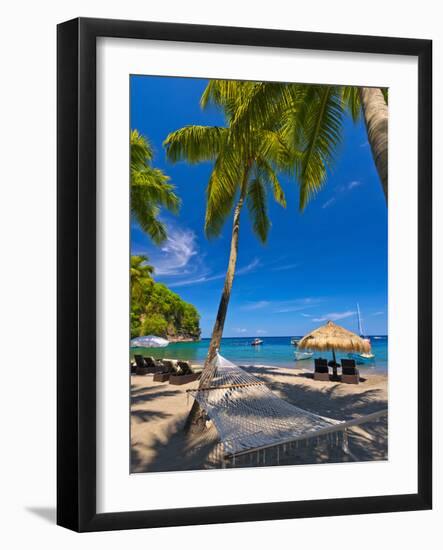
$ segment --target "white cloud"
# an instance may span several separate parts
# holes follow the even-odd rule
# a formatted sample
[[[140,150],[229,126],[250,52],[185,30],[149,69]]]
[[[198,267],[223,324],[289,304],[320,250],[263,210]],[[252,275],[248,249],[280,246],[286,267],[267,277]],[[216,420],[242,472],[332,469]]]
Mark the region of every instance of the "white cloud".
[[[248,273],[252,271],[257,267],[261,264],[260,263],[259,259],[255,258],[256,259],[252,260],[249,264],[242,268],[236,271],[236,275],[243,275]],[[223,276],[224,278],[224,273]]]
[[[182,275],[188,271],[190,261],[197,253],[196,234],[189,229],[173,228],[169,225],[168,230],[168,238],[156,255],[149,259],[154,266],[156,275],[171,276]]]
[[[307,314],[302,312],[299,314],[304,317],[309,318],[313,316],[311,314]]]
[[[241,307],[242,310],[251,311],[264,308],[265,307],[272,303],[266,300],[261,300],[254,302],[250,302],[242,306]]]
[[[176,281],[177,282],[168,283],[168,286],[173,287],[189,286],[190,285],[204,283],[216,280],[225,278],[225,273],[222,273],[211,275],[208,270],[202,270],[203,272],[198,273],[193,277],[182,280]],[[250,262],[250,263],[236,271],[236,276],[241,276],[247,274],[251,272],[261,264],[257,258]]]
[[[286,313],[302,311],[306,309],[314,307],[323,300],[320,298],[312,298],[308,297],[308,298],[297,299],[278,302],[275,303],[276,307],[274,311],[276,313]]]
[[[270,270],[274,271],[278,271],[289,270],[300,266],[300,262],[296,263],[294,263],[282,265],[275,267]]]
[[[384,314],[384,311],[378,311],[376,312],[375,312],[371,315],[374,316],[379,316]]]
[[[316,298],[306,297],[308,298],[303,298],[287,300],[262,300],[247,302],[240,307],[242,310],[251,311],[267,308],[272,308],[272,313],[285,313],[301,311],[306,310],[304,309],[315,307],[318,303],[322,302],[322,298]]]
[[[312,318],[313,323],[314,322],[325,322],[329,320],[334,321],[335,321],[347,318],[356,315],[356,311],[347,310],[349,311],[340,312],[336,312],[328,313],[320,317]]]
[[[362,185],[362,182],[357,180],[352,180],[354,181],[349,182],[348,187],[347,185],[348,190],[352,190],[354,188]]]
[[[336,201],[336,199],[334,198],[332,198],[323,203],[322,208],[323,209],[327,208],[333,205]]]
[[[362,185],[362,182],[358,180],[353,180],[345,184],[338,185],[338,186],[334,189],[340,193],[343,193],[347,191],[350,191],[355,188]]]
[[[258,329],[257,328],[256,333],[262,335],[267,334],[267,331],[262,329]]]
[[[235,332],[243,334],[244,333],[248,332],[246,328],[237,328],[236,327]]]

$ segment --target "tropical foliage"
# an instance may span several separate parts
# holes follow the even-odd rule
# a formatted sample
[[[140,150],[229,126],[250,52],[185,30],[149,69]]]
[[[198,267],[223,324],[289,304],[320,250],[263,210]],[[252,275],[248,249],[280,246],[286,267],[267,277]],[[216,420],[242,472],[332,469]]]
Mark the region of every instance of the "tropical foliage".
[[[332,169],[341,140],[342,122],[347,111],[356,122],[364,114],[369,141],[384,193],[387,199],[388,119],[388,89],[335,86],[257,82],[252,85],[249,96],[231,123],[231,131],[239,134],[258,124],[274,125],[293,152],[292,161],[289,168],[300,187],[300,210],[304,209],[310,199],[319,191],[326,181],[328,172]],[[228,103],[235,98],[235,92],[230,81],[215,81],[209,85],[216,89],[217,97]]]
[[[203,373],[200,380],[200,385],[208,384],[213,374],[212,360],[220,345],[234,278],[237,260],[241,211],[246,202],[253,230],[261,242],[266,242],[271,225],[266,202],[269,193],[282,208],[286,206],[285,196],[278,177],[278,171],[289,168],[292,157],[284,136],[272,121],[265,120],[257,122],[250,120],[249,125],[243,125],[241,132],[235,131],[234,122],[247,107],[255,86],[254,82],[224,81],[210,81],[201,99],[202,108],[212,103],[223,111],[226,121],[226,127],[206,126],[187,126],[168,135],[164,143],[168,159],[173,162],[184,160],[195,163],[212,160],[213,164],[206,190],[205,232],[210,238],[219,235],[228,217],[233,213],[231,245],[228,267]],[[187,427],[204,418],[195,401]],[[223,93],[227,86],[230,92]]]
[[[162,206],[174,214],[179,210],[180,202],[174,191],[174,186],[169,183],[169,177],[160,170],[151,166],[153,155],[152,149],[147,138],[141,135],[137,130],[132,130],[130,137],[130,147],[131,155],[130,170],[131,192],[131,213],[144,232],[148,234],[155,244],[161,244],[167,237],[165,225],[158,218]]]
[[[152,334],[169,338],[181,338],[198,339],[200,335],[199,321],[200,317],[195,307],[182,299],[163,284],[155,282],[153,278],[153,268],[149,265],[147,256],[132,256],[130,269],[131,289],[131,337]]]
[[[282,207],[287,205],[277,174],[279,169],[285,166],[289,159],[287,149],[280,135],[271,128],[255,126],[239,134],[231,132],[230,123],[249,96],[253,83],[247,82],[230,81],[233,95],[226,102],[214,92],[214,82],[210,83],[202,97],[201,103],[204,108],[210,103],[214,103],[224,111],[227,127],[195,126],[188,126],[171,133],[164,142],[169,160],[173,162],[184,160],[193,163],[213,160],[213,167],[206,190],[207,202],[206,206],[205,229],[207,236],[212,237],[219,235],[225,221],[232,211],[236,197],[246,199],[254,230],[261,241],[265,243],[271,223],[267,215],[267,196],[269,192]]]

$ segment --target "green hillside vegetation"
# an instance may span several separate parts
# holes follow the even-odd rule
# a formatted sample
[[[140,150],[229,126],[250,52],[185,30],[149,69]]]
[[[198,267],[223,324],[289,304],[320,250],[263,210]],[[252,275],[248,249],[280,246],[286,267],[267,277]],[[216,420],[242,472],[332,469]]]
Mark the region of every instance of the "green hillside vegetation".
[[[166,285],[156,282],[153,278],[153,268],[148,264],[146,256],[131,256],[131,337],[153,334],[173,340],[189,339],[196,340],[200,338],[199,313],[193,305],[182,300],[180,296],[170,290]]]

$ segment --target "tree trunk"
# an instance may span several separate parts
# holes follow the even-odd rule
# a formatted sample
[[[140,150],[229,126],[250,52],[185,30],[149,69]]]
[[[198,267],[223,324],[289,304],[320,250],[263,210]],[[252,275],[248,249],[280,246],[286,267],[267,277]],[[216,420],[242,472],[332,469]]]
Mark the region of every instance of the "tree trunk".
[[[206,358],[199,384],[199,388],[209,385],[214,375],[215,369],[213,361],[220,346],[222,336],[229,302],[234,278],[238,253],[238,245],[240,216],[246,193],[246,188],[247,172],[245,175],[240,197],[234,211],[230,252],[228,265],[222,294],[218,309],[216,320],[213,329],[207,357]],[[185,425],[185,431],[189,431],[192,427],[193,431],[199,431],[204,428],[205,418],[205,413],[201,408],[195,399]]]
[[[386,201],[388,201],[388,108],[382,92],[379,88],[368,88],[362,87],[360,90],[360,97],[366,125],[368,138],[371,148],[375,164],[380,178]]]

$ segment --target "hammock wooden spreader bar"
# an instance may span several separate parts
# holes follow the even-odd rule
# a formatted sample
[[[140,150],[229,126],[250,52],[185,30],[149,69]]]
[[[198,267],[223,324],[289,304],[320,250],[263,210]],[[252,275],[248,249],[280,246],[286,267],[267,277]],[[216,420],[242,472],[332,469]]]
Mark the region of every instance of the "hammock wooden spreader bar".
[[[383,410],[368,414],[352,420],[343,422],[334,426],[331,426],[324,428],[295,437],[290,438],[274,443],[253,448],[247,450],[234,453],[228,453],[223,456],[225,458],[237,457],[260,451],[282,445],[292,443],[322,436],[336,432],[345,432],[348,428],[369,422],[378,420],[388,414],[388,409]]]
[[[185,391],[193,393],[204,391],[213,390],[225,389],[238,388],[253,386],[266,385],[270,385],[271,384],[263,381],[258,381],[256,382],[247,383],[229,384],[217,385],[204,387],[193,389],[188,389]]]

